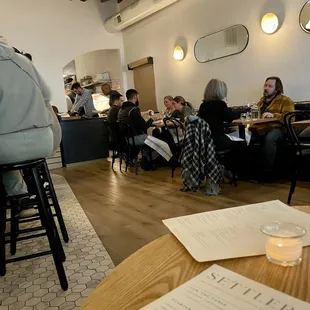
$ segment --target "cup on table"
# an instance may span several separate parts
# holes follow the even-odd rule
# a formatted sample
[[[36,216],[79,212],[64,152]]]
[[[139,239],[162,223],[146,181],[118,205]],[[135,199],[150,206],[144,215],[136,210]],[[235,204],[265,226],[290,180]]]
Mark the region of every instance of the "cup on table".
[[[241,113],[240,118],[242,122],[246,122],[247,118],[247,113]]]
[[[306,229],[296,224],[288,223],[273,222],[273,223],[266,224],[261,227],[261,231],[266,237],[265,242],[265,246],[267,259],[271,262],[285,267],[294,266],[300,264],[302,260],[302,238],[306,233]]]

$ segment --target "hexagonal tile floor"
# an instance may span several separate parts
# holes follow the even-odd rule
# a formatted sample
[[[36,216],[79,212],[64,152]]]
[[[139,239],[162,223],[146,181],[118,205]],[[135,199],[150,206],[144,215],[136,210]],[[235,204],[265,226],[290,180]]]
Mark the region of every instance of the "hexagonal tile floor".
[[[0,310],[43,310],[47,309],[54,310],[62,310],[79,309],[86,299],[104,277],[112,271],[114,267],[112,261],[68,184],[62,176],[57,175],[53,175],[53,180],[55,188],[69,235],[70,240],[68,244],[63,244],[66,255],[65,269],[69,284],[69,289],[65,292],[61,289],[53,261],[51,256],[45,256],[40,258],[23,261],[7,265],[7,272],[6,276],[0,279]],[[23,255],[27,254],[48,248],[48,242],[46,237],[42,237],[17,243],[17,255]]]

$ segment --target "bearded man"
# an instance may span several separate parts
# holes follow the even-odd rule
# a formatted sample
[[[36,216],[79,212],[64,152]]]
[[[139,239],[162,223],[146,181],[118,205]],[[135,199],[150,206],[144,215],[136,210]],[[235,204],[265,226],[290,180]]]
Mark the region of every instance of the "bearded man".
[[[252,133],[251,143],[256,142],[260,142],[262,147],[261,160],[261,171],[265,179],[269,179],[272,175],[274,167],[277,150],[279,143],[283,138],[284,134],[282,129],[284,117],[286,113],[294,111],[294,102],[288,97],[283,95],[284,91],[282,82],[279,77],[270,77],[266,79],[264,86],[264,95],[257,104],[261,118],[274,118],[274,121],[266,123],[253,125],[249,129]]]

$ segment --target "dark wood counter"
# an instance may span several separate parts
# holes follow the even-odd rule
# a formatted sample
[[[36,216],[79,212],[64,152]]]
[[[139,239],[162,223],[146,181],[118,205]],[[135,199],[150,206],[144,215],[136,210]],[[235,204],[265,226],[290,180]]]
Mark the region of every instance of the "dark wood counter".
[[[61,145],[62,161],[64,167],[69,164],[105,158],[109,157],[108,146],[108,133],[105,124],[105,120],[102,118],[93,118],[89,119],[78,117],[66,117],[60,119],[60,122],[62,130],[62,141]]]

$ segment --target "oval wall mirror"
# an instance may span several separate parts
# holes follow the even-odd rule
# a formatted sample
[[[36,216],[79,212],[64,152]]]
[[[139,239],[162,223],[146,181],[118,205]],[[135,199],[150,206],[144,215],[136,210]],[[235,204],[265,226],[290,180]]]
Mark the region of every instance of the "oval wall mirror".
[[[197,40],[194,50],[195,57],[198,62],[203,63],[212,61],[218,59],[241,53],[245,50],[248,44],[249,40],[249,33],[247,29],[244,25],[234,25],[234,26],[224,29],[214,33],[209,34]]]
[[[303,7],[300,13],[300,17],[299,19],[300,25],[303,30],[308,33],[310,33],[310,1],[307,1]]]

